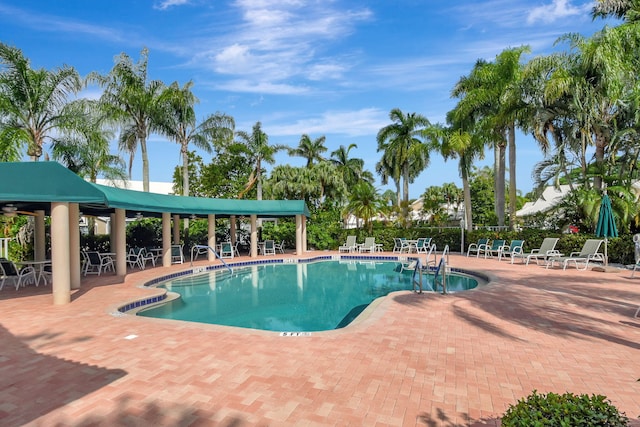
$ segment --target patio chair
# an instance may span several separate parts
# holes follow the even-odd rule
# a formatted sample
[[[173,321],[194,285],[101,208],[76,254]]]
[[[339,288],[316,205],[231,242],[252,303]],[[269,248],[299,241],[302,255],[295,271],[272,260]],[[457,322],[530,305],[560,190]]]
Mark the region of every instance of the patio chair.
[[[496,239],[491,242],[491,245],[485,245],[478,250],[478,254],[483,253],[485,260],[489,256],[499,255],[502,247],[505,246],[505,239]]]
[[[475,253],[477,258],[478,257],[479,257],[480,250],[484,249],[489,243],[490,239],[486,238],[480,238],[482,239],[478,239],[477,243],[471,243],[468,248],[466,256],[468,257],[471,253]]]
[[[402,246],[402,240],[399,238],[393,238],[394,242],[393,253],[399,253]]]
[[[359,246],[359,252],[367,252],[374,253],[376,250],[375,237],[367,237],[366,236],[365,241],[362,245]]]
[[[561,255],[549,257],[546,264],[547,269],[555,263],[562,264],[564,271],[570,263],[574,263],[576,269],[582,270],[586,270],[590,261],[597,261],[604,262],[604,256],[602,253],[598,252],[604,240],[600,239],[587,239],[579,252],[573,252],[568,256],[561,256]],[[580,268],[578,263],[584,263],[584,267]]]
[[[513,264],[513,260],[515,256],[522,255],[523,251],[524,240],[511,240],[510,244],[503,246],[499,249],[498,256],[499,261],[504,257],[506,258],[507,256],[511,258],[511,264]]]
[[[171,245],[171,264],[180,263],[180,264],[184,263],[184,258],[182,248],[182,246],[177,244],[173,244],[175,245]]]
[[[147,252],[146,248],[131,248],[127,256],[127,262],[131,268],[138,267],[145,270],[147,261],[151,261],[155,268],[155,256],[151,253]]]
[[[275,248],[275,244],[273,240],[265,240],[264,245],[264,255],[276,255]]]
[[[113,259],[108,256],[103,256],[96,251],[84,251],[85,263],[83,272],[85,276],[88,274],[94,274],[101,275],[101,273],[105,271],[110,270],[115,271],[114,266]]]
[[[279,243],[275,243],[275,250],[281,253],[282,254],[284,254],[285,246],[285,240],[283,240]]]
[[[231,242],[229,240],[228,242],[224,242],[220,244],[220,252],[219,254],[220,258],[233,258],[234,256],[234,248]]]
[[[535,259],[538,265],[541,258],[544,262],[551,256],[560,256],[559,252],[555,248],[559,238],[544,238],[544,239],[539,248],[534,248],[528,253],[523,252],[521,253],[512,255],[511,261],[512,265],[516,258],[520,258],[527,266],[531,260]]]
[[[16,265],[11,261],[5,258],[0,258],[0,290],[2,290],[6,281],[12,281],[17,291],[20,286],[24,286],[27,284],[35,284],[37,280],[35,267],[31,266],[26,266],[19,270]]]
[[[429,251],[431,243],[432,238],[418,238],[415,247],[417,253],[426,253]]]
[[[338,252],[352,252],[356,251],[357,247],[357,243],[356,242],[357,238],[355,235],[351,236],[352,235],[348,236],[344,245],[339,246],[338,250],[340,251]]]

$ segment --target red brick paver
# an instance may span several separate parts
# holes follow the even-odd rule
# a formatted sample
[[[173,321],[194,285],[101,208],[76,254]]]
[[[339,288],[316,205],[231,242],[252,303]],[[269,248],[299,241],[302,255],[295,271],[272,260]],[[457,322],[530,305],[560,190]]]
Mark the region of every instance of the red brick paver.
[[[494,277],[489,285],[472,291],[447,295],[395,292],[367,311],[364,319],[341,330],[315,333],[299,337],[282,337],[278,333],[130,316],[112,316],[114,306],[158,291],[137,286],[152,277],[187,268],[188,264],[129,273],[124,281],[112,276],[86,278],[68,306],[54,306],[50,288],[4,289],[0,293],[0,425],[61,426],[209,426],[287,425],[314,426],[438,426],[499,425],[499,417],[508,406],[533,391],[603,394],[632,419],[640,416],[640,320],[632,317],[640,301],[640,277],[631,280],[629,271],[613,273],[550,269],[452,255],[452,266],[480,270]]]

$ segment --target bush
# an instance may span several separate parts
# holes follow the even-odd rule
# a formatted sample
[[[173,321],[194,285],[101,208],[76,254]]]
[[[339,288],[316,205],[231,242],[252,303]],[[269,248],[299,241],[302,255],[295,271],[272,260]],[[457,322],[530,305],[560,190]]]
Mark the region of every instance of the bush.
[[[502,422],[502,427],[519,426],[565,426],[569,427],[592,426],[603,426],[612,427],[628,425],[628,418],[607,400],[605,396],[597,395],[575,395],[568,392],[562,395],[551,393],[546,395],[538,394],[535,390],[526,398],[521,400],[515,405],[511,405],[503,415]]]

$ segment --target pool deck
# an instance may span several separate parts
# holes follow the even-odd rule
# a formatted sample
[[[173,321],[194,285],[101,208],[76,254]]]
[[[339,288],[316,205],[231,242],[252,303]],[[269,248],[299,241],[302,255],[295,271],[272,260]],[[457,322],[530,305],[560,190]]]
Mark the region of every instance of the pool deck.
[[[470,291],[448,295],[401,292],[386,296],[364,319],[341,330],[313,333],[308,336],[284,336],[271,332],[111,314],[116,306],[160,291],[138,287],[150,278],[187,268],[189,264],[153,268],[128,274],[123,282],[111,274],[83,278],[82,289],[73,292],[71,305],[54,306],[50,287],[4,288],[0,293],[0,425],[13,426],[319,426],[496,426],[507,407],[532,391],[604,394],[633,421],[631,425],[640,425],[640,319],[632,318],[640,302],[640,274],[632,280],[628,270],[611,273],[554,269],[452,255],[451,266],[482,271],[494,278],[489,285]],[[307,253],[304,258],[328,253]],[[209,265],[203,260],[193,265]]]

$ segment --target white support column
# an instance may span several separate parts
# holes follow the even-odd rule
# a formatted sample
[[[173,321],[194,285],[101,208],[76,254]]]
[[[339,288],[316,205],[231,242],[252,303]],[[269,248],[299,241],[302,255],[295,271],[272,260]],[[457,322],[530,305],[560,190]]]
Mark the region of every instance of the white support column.
[[[69,239],[69,207],[68,203],[58,202],[51,202],[51,234],[52,256],[52,282],[54,305],[68,304],[71,300],[70,295],[70,280]]]
[[[209,214],[207,218],[208,218],[208,245],[216,251],[216,241],[215,228],[216,230],[215,215],[213,214]],[[216,257],[212,251],[208,251],[208,261],[211,262],[215,261]]]
[[[111,213],[109,217],[108,228],[106,231],[109,235],[110,243],[110,252],[116,252],[117,243],[116,242],[116,233],[115,229],[116,215],[115,213]],[[125,220],[125,224],[127,224],[126,223],[126,219]],[[127,226],[125,225],[125,230]],[[126,248],[126,243],[125,246]]]
[[[296,221],[296,255],[302,255],[302,221],[301,219],[302,215],[296,215],[295,219]]]
[[[115,248],[116,257],[115,261],[116,273],[117,277],[125,277],[127,270],[127,266],[126,259],[127,255],[126,242],[126,212],[122,209],[116,209],[113,218],[111,236],[112,234]]]
[[[301,219],[301,223],[302,231],[301,235],[302,245],[302,249],[303,253],[307,253],[307,233],[306,216],[304,215],[300,215]]]
[[[180,216],[178,215],[173,215],[173,244],[180,244]]]
[[[230,239],[232,246],[235,245],[237,232],[236,227],[237,223],[235,215],[231,215],[229,220],[229,224],[230,228],[229,231],[230,235]]]
[[[171,214],[163,212],[162,215],[162,245],[163,249],[162,264],[165,268],[171,266]]]
[[[69,203],[69,239],[70,275],[70,289],[80,289],[81,283],[80,243],[79,214],[79,205],[76,203]]]
[[[255,259],[258,255],[258,244],[257,221],[257,215],[250,215],[250,225],[251,229],[250,234],[250,257]]]
[[[35,210],[35,224],[34,247],[34,260],[41,261],[46,259],[46,243],[45,220],[45,210]]]

